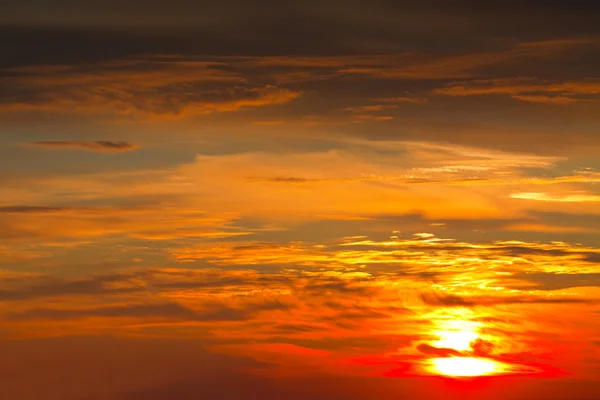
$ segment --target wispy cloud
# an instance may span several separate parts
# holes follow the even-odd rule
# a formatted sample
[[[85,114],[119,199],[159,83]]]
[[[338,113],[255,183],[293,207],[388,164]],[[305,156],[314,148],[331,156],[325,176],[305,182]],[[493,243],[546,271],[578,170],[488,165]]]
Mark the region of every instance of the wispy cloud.
[[[389,115],[382,115],[362,114],[358,114],[353,117],[353,121],[359,123],[359,122],[370,121],[381,122],[390,121],[394,119],[396,117]]]
[[[306,92],[313,92],[313,88],[305,84],[323,81],[335,82],[341,80],[399,80],[406,81],[470,79],[479,76],[481,69],[510,65],[526,60],[539,62],[571,48],[581,46],[581,41],[523,42],[494,51],[451,54],[432,54],[424,52],[399,53],[395,52],[373,55],[339,56],[247,56],[151,55],[141,58],[114,60],[92,65],[88,64],[14,67],[4,70],[11,78],[2,78],[9,88],[10,97],[6,98],[0,110],[7,113],[38,112],[68,115],[73,114],[112,119],[141,120],[155,118],[171,119],[287,103],[299,98]],[[530,102],[569,102],[586,101],[578,95],[597,96],[598,84],[594,80],[559,83],[542,81],[534,82],[502,79],[452,83],[434,93],[460,96],[493,92],[509,94]],[[428,101],[424,90],[416,90],[414,95],[390,96],[389,91],[382,91],[381,96],[375,97],[377,104],[362,106],[365,112],[406,104],[424,104]],[[362,117],[378,122],[386,116],[374,118]],[[320,110],[325,116],[333,110]]]
[[[40,141],[38,142],[30,142],[29,145],[39,147],[51,149],[80,149],[98,152],[124,152],[137,149],[140,146],[122,141],[118,142],[108,141]]]
[[[71,210],[71,207],[62,207],[40,206],[16,205],[18,206],[4,206],[0,207],[0,213],[13,213],[17,214],[40,213],[49,213],[62,212]]]
[[[535,78],[509,78],[506,79],[475,80],[449,83],[444,87],[433,90],[435,94],[453,96],[496,95],[506,95],[518,100],[535,103],[557,104],[559,105],[600,101],[600,80],[594,79],[561,82],[557,81],[546,81]]]
[[[10,81],[18,95],[0,107],[0,111],[11,113],[28,112],[46,112],[67,115],[73,114],[132,120],[140,120],[162,118],[180,118],[193,115],[235,111],[244,108],[287,103],[299,97],[302,92],[261,82],[250,82],[241,74],[226,71],[218,67],[228,64],[215,61],[176,60],[160,61],[149,59],[109,62],[99,65],[23,67],[9,71],[16,76]]]
[[[600,202],[600,196],[586,193],[570,193],[560,194],[562,193],[553,194],[538,192],[524,192],[522,193],[514,193],[510,195],[511,198],[529,200],[549,202],[574,203]]]
[[[421,97],[399,96],[401,97],[397,97],[379,98],[375,99],[376,102],[391,104],[400,103],[404,103],[423,104],[427,102],[427,99],[422,97]]]
[[[235,321],[247,319],[253,314],[262,310],[286,309],[286,306],[280,303],[265,304],[250,306],[246,309],[238,309],[219,304],[212,305],[202,310],[193,310],[174,302],[169,303],[147,304],[134,304],[110,306],[91,308],[79,308],[63,309],[41,308],[30,309],[23,312],[8,313],[8,319],[17,320],[48,319],[52,320],[77,319],[94,317],[115,318],[161,318],[194,321]]]

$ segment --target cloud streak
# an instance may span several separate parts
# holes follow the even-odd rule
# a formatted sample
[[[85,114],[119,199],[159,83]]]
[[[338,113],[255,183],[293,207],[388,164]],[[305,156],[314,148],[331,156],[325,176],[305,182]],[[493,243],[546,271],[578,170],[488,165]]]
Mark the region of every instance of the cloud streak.
[[[523,193],[515,193],[510,195],[511,198],[527,200],[531,200],[548,202],[571,203],[579,203],[596,202],[600,202],[600,196],[591,194],[583,193],[552,194],[537,192],[527,192]]]
[[[534,78],[512,78],[508,79],[476,80],[450,83],[443,88],[435,89],[434,94],[458,97],[489,95],[506,95],[525,102],[564,105],[579,103],[598,102],[600,93],[600,81],[596,79],[588,79],[577,81],[559,82],[545,81]]]
[[[29,145],[32,146],[50,149],[78,149],[99,152],[105,152],[109,153],[114,152],[125,152],[134,150],[138,148],[138,146],[124,141],[119,142],[107,141],[40,141],[38,142],[30,142]]]

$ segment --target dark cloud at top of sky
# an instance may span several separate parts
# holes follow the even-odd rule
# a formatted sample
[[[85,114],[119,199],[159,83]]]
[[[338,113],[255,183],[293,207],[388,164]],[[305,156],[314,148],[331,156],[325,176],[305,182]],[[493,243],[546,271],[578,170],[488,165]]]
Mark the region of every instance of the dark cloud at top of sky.
[[[337,1],[279,2],[270,0],[251,3],[235,0],[217,2],[175,1],[92,1],[80,2],[65,0],[51,2],[30,0],[26,1],[3,1],[0,5],[0,40],[5,52],[1,66],[16,65],[66,63],[116,59],[145,54],[237,54],[272,55],[317,54],[321,55],[426,51],[442,52],[479,51],[503,48],[509,43],[594,35],[600,33],[597,22],[598,4],[580,1],[557,4],[537,2],[456,2],[434,1],[417,2],[371,1]]]
[[[321,17],[329,17],[333,20],[371,20],[372,16],[385,22],[400,18],[401,22],[409,23],[413,16],[446,17],[445,26],[483,17],[509,18],[518,21],[529,19],[531,25],[564,21],[574,22],[574,17],[585,19],[600,8],[595,2],[579,0],[566,3],[538,1],[521,2],[515,1],[496,1],[476,2],[464,0],[450,3],[442,0],[413,1],[376,0],[372,1],[360,0],[345,1],[337,0],[325,2],[314,0],[302,2],[267,0],[249,3],[242,0],[227,0],[216,2],[185,0],[164,1],[160,0],[94,0],[83,2],[72,0],[61,0],[50,2],[42,0],[8,1],[4,0],[1,4],[5,11],[0,22],[35,25],[49,24],[73,25],[136,26],[212,26],[233,20],[247,19],[251,21],[290,20],[296,17],[300,20]],[[441,25],[445,22],[441,18],[433,20]],[[543,21],[544,17],[550,20]]]
[[[46,121],[59,124],[68,123],[192,120],[200,117],[216,126],[231,123],[230,111],[241,111],[236,121],[245,124],[291,122],[303,127],[329,122],[331,135],[350,135],[371,140],[398,138],[405,140],[451,141],[472,146],[522,151],[523,146],[542,153],[582,152],[595,150],[597,136],[590,126],[598,99],[597,67],[600,63],[600,37],[594,4],[586,9],[580,1],[567,6],[510,2],[481,4],[434,2],[342,1],[292,3],[227,1],[209,4],[188,1],[162,2],[77,2],[64,0],[50,3],[39,1],[5,3],[0,10],[0,94],[0,117],[9,122]],[[81,141],[68,146],[91,150],[117,150],[116,146],[84,145]],[[303,176],[277,175],[276,182],[308,183]],[[564,107],[568,112],[554,113],[555,107]],[[381,99],[401,99],[397,104]]]

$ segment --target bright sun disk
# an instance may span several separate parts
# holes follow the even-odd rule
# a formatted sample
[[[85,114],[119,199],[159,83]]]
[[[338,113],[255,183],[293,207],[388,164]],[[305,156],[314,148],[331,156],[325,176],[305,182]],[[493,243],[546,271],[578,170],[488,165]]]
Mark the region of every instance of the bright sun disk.
[[[448,358],[437,358],[430,360],[430,371],[437,374],[442,375],[456,377],[470,377],[492,375],[504,372],[505,368],[503,364],[493,360],[484,358],[468,357],[450,357]]]

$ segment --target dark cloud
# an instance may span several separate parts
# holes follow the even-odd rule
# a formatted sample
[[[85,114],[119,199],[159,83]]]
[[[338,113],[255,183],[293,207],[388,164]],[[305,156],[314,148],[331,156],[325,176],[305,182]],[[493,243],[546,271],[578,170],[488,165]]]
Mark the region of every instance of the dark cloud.
[[[254,400],[278,399],[297,400],[365,400],[373,398],[373,393],[378,393],[376,398],[384,398],[386,391],[380,387],[386,382],[377,378],[355,377],[350,379],[332,374],[319,374],[311,378],[284,378],[272,379],[262,376],[257,377],[253,376],[237,377],[234,382],[228,375],[215,376],[212,381],[194,379],[162,386],[155,386],[130,392],[116,398],[115,400],[168,400],[172,399],[191,400],[208,397],[217,400],[231,400],[235,399]],[[413,395],[414,387],[410,390],[403,386],[412,386],[405,383],[399,386],[389,389],[396,393],[407,393],[403,398],[407,400],[420,400],[423,395]]]
[[[461,351],[449,348],[443,348],[434,346],[424,343],[422,343],[417,346],[417,350],[425,354],[432,355],[439,357],[471,356],[474,355],[481,357],[488,357],[492,352],[494,347],[493,343],[479,338],[472,341],[469,345],[470,349]]]
[[[434,223],[439,224],[446,230],[452,231],[470,230],[488,231],[499,230],[514,225],[534,222],[535,218],[475,218],[468,219],[466,218],[438,218],[436,219],[428,218],[424,215],[419,213],[413,213],[411,214],[386,214],[370,215],[369,217],[382,222],[397,223],[399,227],[414,225],[418,225],[432,229],[430,224]]]
[[[592,303],[596,301],[592,299],[572,297],[543,297],[527,296],[503,297],[475,296],[465,297],[435,293],[422,293],[421,298],[425,304],[434,306],[457,307],[492,306],[506,304],[561,304]]]
[[[357,336],[338,338],[332,337],[328,337],[321,339],[295,338],[287,337],[278,337],[272,338],[272,341],[291,344],[305,348],[330,351],[333,350],[343,350],[351,348],[359,348],[365,352],[373,352],[385,351],[390,348],[397,347],[400,343],[408,345],[416,337],[401,335],[389,335]]]
[[[20,312],[14,312],[6,314],[6,318],[10,320],[35,320],[39,319],[60,320],[65,320],[95,317],[158,318],[181,320],[206,321],[237,321],[250,319],[256,312],[274,310],[288,310],[287,306],[277,301],[268,301],[263,303],[249,304],[243,309],[231,307],[221,304],[206,305],[203,309],[193,310],[176,303],[135,304],[76,309],[72,308],[65,309],[43,308],[35,308]]]
[[[547,248],[534,247],[518,246],[506,245],[499,248],[500,252],[513,256],[520,256],[543,255],[555,257],[561,257],[574,254],[572,251],[560,249],[553,248],[545,249]]]
[[[454,349],[444,348],[440,348],[423,343],[417,346],[417,348],[419,351],[425,354],[438,356],[443,357],[460,356],[462,353]]]
[[[342,294],[367,295],[374,292],[376,289],[372,287],[358,284],[355,282],[348,282],[340,279],[332,278],[324,280],[314,279],[316,283],[310,283],[304,286],[303,290],[322,293],[331,292]]]
[[[570,298],[566,297],[560,298],[533,298],[518,297],[516,298],[508,298],[504,299],[500,298],[493,298],[485,301],[481,303],[482,305],[489,304],[554,304],[568,304],[589,303],[593,303],[598,301],[598,300],[579,298]]]
[[[70,295],[105,295],[123,293],[130,293],[141,290],[138,286],[112,287],[108,284],[112,282],[126,282],[133,277],[129,275],[102,275],[91,278],[75,280],[46,279],[42,278],[40,282],[31,282],[31,278],[24,277],[21,287],[10,289],[0,289],[0,301],[9,301],[26,300],[45,297],[50,297]]]
[[[600,262],[600,252],[582,251],[577,248],[578,247],[564,249],[556,248],[532,247],[520,246],[506,245],[498,247],[498,251],[505,254],[518,257],[523,256],[533,256],[537,255],[555,257],[576,257],[589,262],[595,263]],[[567,274],[563,274],[564,276],[568,276]]]
[[[141,120],[206,116],[224,111],[252,110],[254,119],[246,115],[245,124],[258,119],[310,124],[309,115],[332,126],[331,135],[355,135],[373,140],[384,139],[447,141],[450,136],[457,143],[522,151],[523,140],[534,146],[533,151],[555,152],[567,148],[594,148],[596,137],[588,133],[587,118],[592,118],[587,101],[572,105],[586,118],[550,110],[562,96],[545,101],[538,93],[515,107],[516,98],[487,96],[484,104],[468,96],[439,96],[435,92],[460,79],[466,88],[482,79],[492,80],[528,77],[544,82],[568,82],[572,90],[595,76],[600,59],[599,38],[575,31],[558,36],[555,23],[537,32],[507,37],[505,27],[485,33],[500,16],[507,19],[502,26],[527,17],[520,13],[486,13],[486,6],[478,10],[449,9],[441,3],[437,8],[411,7],[401,9],[389,3],[368,4],[357,1],[350,5],[294,4],[290,9],[279,5],[260,12],[245,5],[230,9],[221,5],[201,10],[189,4],[172,8],[151,7],[145,11],[168,20],[177,9],[189,11],[178,16],[193,15],[196,10],[207,21],[188,27],[168,27],[135,26],[145,17],[128,18],[126,13],[119,13],[123,26],[72,24],[62,21],[53,24],[25,23],[0,26],[6,38],[5,54],[0,63],[0,109],[3,119],[18,121],[58,117],[61,120]],[[374,106],[375,99],[419,99],[385,111],[385,115],[364,115],[360,120],[343,109]],[[103,18],[115,4],[84,7],[69,4],[73,15]],[[304,183],[303,176],[275,177],[275,182]],[[517,122],[525,118],[539,122],[523,127]],[[473,104],[478,103],[478,119],[472,119]],[[571,11],[584,19],[590,16],[577,9]],[[522,10],[539,23],[533,10]],[[426,29],[415,21],[429,20]],[[499,126],[490,129],[490,121],[498,121]],[[550,128],[544,123],[550,118],[554,121]],[[565,17],[556,10],[558,22]],[[214,121],[228,118],[213,115]],[[400,135],[397,121],[403,121]],[[458,180],[453,184],[466,184],[470,182]],[[433,179],[422,183],[439,184]],[[97,7],[106,11],[92,13]],[[263,108],[275,104],[287,106]],[[571,128],[565,136],[565,125]]]
[[[549,273],[538,272],[536,273],[519,273],[512,276],[516,279],[522,280],[533,283],[531,289],[540,290],[556,290],[565,289],[573,287],[600,286],[600,273],[575,273],[571,274]]]
[[[277,324],[273,329],[274,332],[284,334],[306,333],[307,332],[317,332],[322,331],[322,327],[310,325],[302,324]]]
[[[576,82],[562,81],[545,81],[534,78],[514,78],[510,79],[476,80],[446,84],[444,88],[433,90],[437,94],[457,97],[472,96],[495,95],[508,96],[521,101],[536,103],[543,103],[559,105],[567,105],[575,103],[587,103],[599,101],[600,83],[597,79],[587,79]]]
[[[17,214],[40,213],[49,213],[66,211],[71,210],[71,208],[65,207],[60,207],[38,206],[18,205],[20,206],[6,206],[0,207],[0,213],[13,213]]]
[[[324,305],[338,312],[334,316],[324,317],[323,319],[327,321],[333,321],[338,322],[341,320],[358,321],[372,319],[385,319],[390,317],[395,314],[404,314],[408,312],[407,309],[399,307],[371,307],[354,304],[346,304],[334,302],[325,302]]]
[[[215,288],[239,287],[284,284],[290,285],[294,283],[293,279],[280,275],[264,275],[258,274],[232,275],[225,272],[220,273],[179,270],[175,271],[146,269],[129,273],[96,275],[84,278],[70,279],[63,279],[44,277],[32,278],[27,276],[13,279],[15,287],[0,289],[0,301],[10,301],[27,300],[48,297],[54,297],[74,295],[79,296],[100,296],[143,292],[151,294],[157,291],[163,291],[193,289],[199,290]]]
[[[587,261],[595,263],[600,263],[600,253],[588,253],[587,255],[586,253],[584,259]]]
[[[197,319],[198,315],[193,311],[175,303],[166,303],[164,304],[138,304],[119,306],[112,306],[95,308],[73,309],[36,308],[21,312],[15,312],[7,314],[8,320],[23,320],[46,319],[52,320],[75,319],[93,317],[128,317],[151,318],[188,319]],[[223,310],[224,312],[219,320],[238,319],[240,317],[234,314],[228,315],[227,310]],[[209,320],[212,315],[208,314]],[[214,314],[213,318],[218,314]]]
[[[139,147],[131,143],[123,142],[101,141],[41,141],[39,142],[30,142],[29,145],[43,148],[70,149],[80,149],[101,152],[121,152],[130,151]]]
[[[462,306],[469,307],[477,304],[460,296],[451,295],[447,295],[436,293],[421,293],[421,298],[426,304],[430,305],[447,306],[451,307],[458,306]]]
[[[520,3],[494,2],[476,6],[472,1],[449,5],[446,1],[415,2],[369,1],[311,1],[301,2],[264,0],[251,4],[238,0],[215,3],[182,1],[164,2],[144,2],[143,8],[138,1],[80,3],[66,0],[51,2],[29,0],[4,6],[0,19],[0,43],[5,51],[0,66],[76,64],[137,58],[150,54],[195,56],[219,55],[223,56],[240,55],[305,55],[316,56],[397,53],[440,55],[462,55],[471,53],[503,50],[519,42],[550,40],[567,37],[585,37],[600,33],[593,12],[597,7],[588,2],[579,6],[526,6]],[[584,64],[579,69],[592,69]]]
[[[309,182],[320,181],[315,179],[310,179],[295,177],[276,177],[269,180],[274,182],[293,183],[307,183]]]
[[[600,226],[600,214],[588,213],[560,212],[558,211],[552,212],[531,210],[528,214],[532,217],[541,221],[549,225],[562,226],[575,226],[594,229]]]
[[[299,97],[301,92],[275,85],[273,80],[255,79],[248,81],[243,74],[218,68],[222,62],[208,60],[180,59],[161,60],[149,58],[142,60],[119,60],[98,64],[61,66],[27,67],[8,70],[11,76],[0,78],[0,82],[5,89],[0,97],[0,110],[9,114],[47,113],[66,116],[83,115],[97,119],[110,116],[120,119],[137,120],[152,117],[179,117],[239,110],[245,108],[287,103]],[[127,151],[138,147],[130,143],[102,141],[92,142],[74,141],[70,142],[35,142],[34,145],[50,147],[80,148],[99,151]]]
[[[20,35],[12,32],[16,44],[8,47],[14,58],[30,59],[41,58],[34,50],[43,50],[42,57],[60,60],[61,56],[73,57],[74,53],[87,58],[119,57],[127,54],[168,53],[183,54],[192,52],[273,54],[308,53],[345,53],[395,51],[414,51],[416,47],[444,51],[468,48],[489,48],[517,38],[528,39],[551,38],[569,35],[591,35],[599,32],[594,16],[598,6],[590,2],[578,1],[552,6],[545,3],[530,5],[514,2],[486,2],[482,4],[464,1],[449,3],[441,0],[421,2],[365,1],[329,1],[325,3],[316,0],[301,2],[264,0],[251,4],[238,0],[230,0],[213,3],[177,0],[169,3],[148,0],[142,7],[138,1],[102,1],[81,3],[65,0],[51,2],[29,0],[5,6],[0,21],[7,28],[21,27]],[[45,50],[41,42],[45,35],[48,39]],[[18,49],[24,44],[35,47]]]
[[[557,213],[538,212],[530,210],[522,217],[514,217],[510,218],[500,217],[462,218],[434,218],[428,217],[421,213],[391,214],[367,214],[366,217],[373,221],[362,222],[366,224],[372,223],[379,224],[384,224],[392,229],[411,230],[420,230],[427,229],[426,232],[437,232],[442,229],[449,236],[461,231],[495,232],[505,230],[509,231],[520,225],[537,224],[551,226],[570,227],[595,228],[600,222],[598,215],[591,214]],[[507,253],[513,251],[515,255],[528,253],[532,254],[538,251],[540,255],[546,250],[511,246],[503,246]],[[550,250],[545,254],[559,256],[563,250]],[[447,244],[449,251],[453,245]]]

